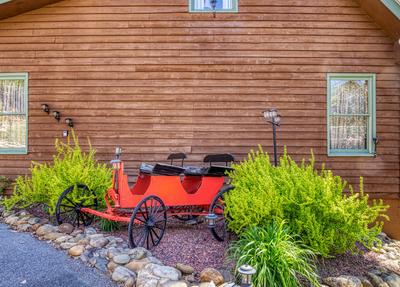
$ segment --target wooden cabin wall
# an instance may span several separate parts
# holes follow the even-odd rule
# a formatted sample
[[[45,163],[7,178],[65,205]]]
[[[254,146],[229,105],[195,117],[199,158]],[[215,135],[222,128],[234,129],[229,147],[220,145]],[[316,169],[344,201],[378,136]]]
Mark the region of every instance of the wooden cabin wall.
[[[394,61],[393,42],[353,0],[239,0],[239,14],[190,14],[186,0],[66,0],[11,18],[0,21],[0,72],[29,72],[29,155],[0,155],[0,174],[13,177],[27,173],[31,161],[49,161],[54,151],[54,142],[67,128],[63,122],[64,116],[73,118],[76,131],[83,145],[87,136],[98,151],[98,158],[107,162],[112,158],[115,145],[122,146],[124,159],[132,181],[140,162],[164,161],[170,152],[187,152],[191,163],[199,164],[206,153],[231,152],[241,160],[248,151],[261,143],[267,151],[272,152],[272,127],[264,122],[260,112],[269,107],[278,107],[283,117],[282,124],[278,131],[279,152],[285,145],[294,159],[308,158],[312,148],[319,167],[322,162],[355,185],[363,175],[366,190],[380,197],[397,199],[399,194],[399,70]],[[380,140],[377,157],[327,157],[326,120],[326,72],[364,72],[377,74],[377,134]],[[60,111],[63,117],[60,124],[41,110],[41,103],[47,103],[51,109]]]

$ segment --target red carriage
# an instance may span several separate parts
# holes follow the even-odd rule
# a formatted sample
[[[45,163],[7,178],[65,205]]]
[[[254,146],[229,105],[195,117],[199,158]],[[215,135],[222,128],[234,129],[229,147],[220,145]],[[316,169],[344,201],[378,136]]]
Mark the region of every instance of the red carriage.
[[[113,186],[105,193],[106,210],[102,211],[97,210],[98,206],[98,201],[93,192],[84,184],[79,184],[70,187],[63,192],[58,201],[56,211],[56,217],[59,224],[67,222],[77,226],[87,226],[91,224],[95,215],[109,220],[129,223],[128,232],[130,247],[142,246],[149,249],[159,244],[164,234],[168,217],[173,216],[183,221],[195,219],[199,216],[205,215],[209,222],[210,229],[214,237],[221,242],[226,236],[223,195],[233,187],[225,183],[225,172],[232,169],[228,165],[235,160],[231,154],[206,155],[204,162],[210,165],[206,167],[184,167],[184,162],[186,155],[182,153],[172,154],[168,157],[170,164],[157,163],[157,165],[141,164],[136,182],[131,188],[128,183],[128,178],[124,171],[124,163],[120,160],[121,148],[116,148],[116,159],[111,161],[113,168]],[[181,160],[181,166],[174,165],[174,160]],[[226,165],[216,165],[222,163]]]

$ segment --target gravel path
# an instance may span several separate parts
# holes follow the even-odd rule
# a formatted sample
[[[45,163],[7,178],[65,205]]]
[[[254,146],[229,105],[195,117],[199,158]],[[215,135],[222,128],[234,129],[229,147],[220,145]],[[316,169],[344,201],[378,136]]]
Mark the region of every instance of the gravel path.
[[[37,240],[29,234],[25,233],[18,233],[8,228],[7,225],[0,224],[0,287],[15,287],[13,286],[40,287],[54,286],[61,287],[111,287],[116,286],[107,276],[99,272],[95,269],[87,267],[79,261],[69,258],[65,253],[58,251],[45,242]]]

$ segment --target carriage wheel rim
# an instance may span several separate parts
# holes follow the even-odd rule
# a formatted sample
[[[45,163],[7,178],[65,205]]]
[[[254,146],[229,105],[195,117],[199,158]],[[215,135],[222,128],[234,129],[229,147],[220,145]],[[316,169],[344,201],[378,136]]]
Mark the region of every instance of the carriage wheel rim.
[[[94,196],[94,198],[88,198],[84,199],[79,202],[74,202],[74,200],[69,196],[75,189],[75,186],[71,186],[64,191],[60,196],[57,203],[56,208],[56,217],[58,224],[66,223],[70,223],[75,227],[86,226],[90,225],[95,217],[81,211],[81,208],[88,207],[97,209],[98,205],[98,202],[94,192],[89,189],[86,185],[78,184],[77,187],[78,191]],[[89,201],[90,199],[90,204],[85,204]]]
[[[149,249],[159,244],[164,234],[166,227],[166,222],[167,218],[166,213],[166,207],[160,198],[155,196],[150,196],[143,199],[134,209],[128,228],[129,242],[131,247],[136,247],[140,246]]]

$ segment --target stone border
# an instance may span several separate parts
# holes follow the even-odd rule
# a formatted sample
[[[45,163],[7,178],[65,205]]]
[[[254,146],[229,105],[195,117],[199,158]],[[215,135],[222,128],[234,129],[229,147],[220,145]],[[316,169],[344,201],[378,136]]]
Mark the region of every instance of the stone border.
[[[111,279],[121,286],[130,287],[238,287],[232,282],[226,282],[223,276],[218,270],[211,268],[204,269],[200,274],[200,282],[196,281],[194,275],[194,269],[190,266],[178,263],[175,267],[165,266],[162,262],[152,255],[150,251],[140,247],[132,249],[128,247],[127,243],[123,238],[112,236],[106,236],[92,227],[88,227],[84,229],[75,228],[69,224],[62,224],[58,226],[51,225],[47,219],[35,217],[24,210],[18,211],[4,211],[0,206],[0,221],[6,223],[13,229],[20,232],[29,232],[41,240],[44,240],[58,249],[64,250],[68,255],[111,276]]]

